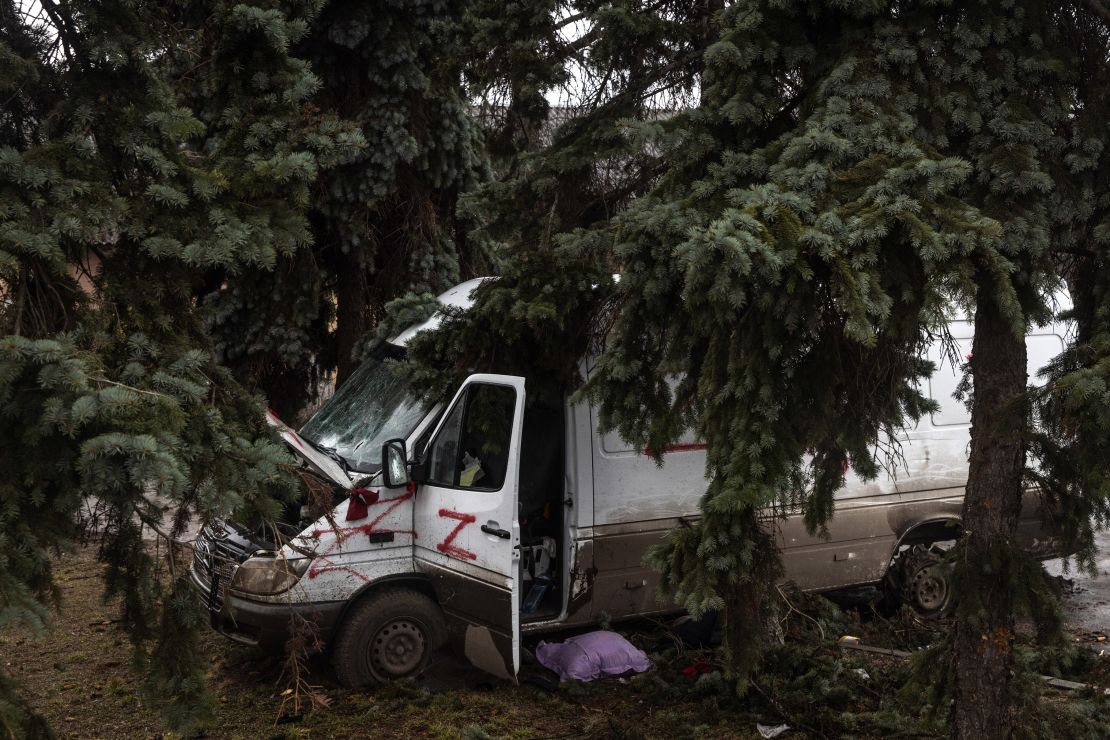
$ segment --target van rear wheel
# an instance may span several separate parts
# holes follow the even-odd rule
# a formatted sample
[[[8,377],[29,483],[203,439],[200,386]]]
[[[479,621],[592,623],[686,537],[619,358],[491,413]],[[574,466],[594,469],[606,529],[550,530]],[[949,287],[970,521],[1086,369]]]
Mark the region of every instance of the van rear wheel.
[[[372,595],[358,602],[346,616],[333,644],[332,659],[338,680],[345,687],[358,688],[384,683],[418,674],[426,668],[434,651],[446,641],[446,628],[442,614],[437,604],[425,594],[409,589],[389,589]]]
[[[955,605],[955,599],[951,581],[951,567],[943,562],[946,552],[936,545],[922,545],[918,544],[900,553],[894,565],[896,584],[889,584],[895,586],[903,604],[907,605],[922,619],[941,619],[950,615]]]

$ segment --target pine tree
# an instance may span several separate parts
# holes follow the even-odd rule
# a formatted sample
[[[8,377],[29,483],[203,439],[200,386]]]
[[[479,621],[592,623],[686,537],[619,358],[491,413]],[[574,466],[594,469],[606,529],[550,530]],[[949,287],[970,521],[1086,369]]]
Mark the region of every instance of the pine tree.
[[[142,527],[161,529],[168,513],[172,537],[192,514],[205,518],[254,513],[274,519],[290,490],[289,458],[264,428],[258,400],[217,363],[195,293],[210,268],[229,272],[268,269],[311,239],[305,212],[317,171],[363,145],[361,135],[326,117],[306,115],[305,103],[319,84],[305,62],[290,55],[316,9],[314,3],[214,3],[43,2],[37,18],[26,7],[7,0],[0,7],[0,93],[10,102],[0,115],[0,322],[0,446],[0,624],[20,622],[41,628],[48,620],[47,607],[57,599],[49,554],[76,541],[79,507],[91,501],[103,512],[100,553],[107,566],[107,593],[121,598],[122,618],[146,667],[152,693],[178,692],[166,715],[180,731],[197,726],[206,707],[202,665],[196,660],[197,604],[182,595],[186,562],[171,554],[171,583],[166,586],[143,542]],[[4,679],[0,719],[6,735],[38,732]]]
[[[360,361],[360,346],[384,316],[384,306],[394,299],[436,295],[463,278],[489,272],[490,258],[480,241],[469,240],[467,224],[456,208],[457,200],[488,175],[480,131],[471,116],[462,80],[464,18],[471,8],[469,2],[362,2],[335,0],[326,4],[296,47],[296,53],[310,62],[321,83],[310,98],[314,113],[339,119],[358,129],[369,145],[333,168],[319,171],[313,190],[310,224],[314,247],[280,260],[274,273],[221,275],[212,280],[206,299],[220,356],[243,380],[262,389],[282,416],[292,419],[312,400],[316,389],[334,380],[340,384]]]
[[[773,506],[800,504],[814,530],[833,517],[832,497],[849,466],[866,478],[879,472],[876,445],[932,408],[915,384],[932,370],[921,358],[953,302],[975,313],[976,337],[970,371],[974,420],[963,535],[953,556],[962,600],[941,686],[956,700],[951,722],[956,737],[1007,737],[1020,699],[1012,679],[1015,618],[1031,614],[1049,634],[1057,623],[1042,569],[1012,544],[1028,448],[1036,437],[1027,420],[1024,330],[1050,313],[1049,294],[1061,282],[1060,255],[1077,246],[1101,256],[1106,185],[1104,165],[1105,21],[1101,4],[1003,3],[753,2],[731,4],[686,25],[673,63],[700,92],[696,106],[656,121],[637,110],[621,125],[598,112],[630,90],[646,90],[667,76],[635,56],[638,29],[694,16],[685,4],[656,5],[631,20],[625,3],[582,5],[584,48],[630,50],[600,104],[558,128],[549,147],[519,161],[529,183],[514,178],[486,188],[488,224],[512,224],[503,237],[548,278],[510,274],[478,292],[476,310],[413,345],[417,376],[430,389],[447,382],[428,368],[463,336],[469,342],[451,372],[485,368],[490,359],[474,348],[480,336],[494,337],[502,356],[529,357],[524,370],[566,373],[587,315],[605,342],[584,391],[600,408],[601,423],[647,450],[663,450],[691,427],[708,445],[708,484],[699,525],[676,533],[653,554],[667,587],[693,612],[724,607],[733,673],[742,691],[765,643],[758,627],[771,621],[779,563],[763,512]],[[1097,327],[1102,292],[1086,277],[1088,338],[1061,363],[1043,415],[1040,454],[1062,441],[1085,453],[1069,485],[1054,489],[1082,542],[1089,512],[1105,512],[1105,464],[1096,454],[1106,429],[1101,410],[1080,416],[1081,403],[1102,391]],[[564,212],[558,178],[576,164],[595,174],[608,153],[618,158],[637,198],[608,201],[618,212],[592,216],[576,202]],[[508,311],[523,317],[552,285],[569,291],[565,311],[549,300],[547,359],[513,350],[531,342],[497,321]],[[574,285],[564,276],[582,262],[620,270],[620,284]]]
[[[885,3],[873,0],[538,4],[353,2],[211,3],[44,2],[40,22],[11,0],[0,6],[0,414],[0,623],[45,624],[55,594],[48,553],[75,538],[74,510],[91,496],[107,511],[102,556],[156,693],[176,692],[188,700],[164,705],[178,729],[196,726],[207,702],[192,644],[199,624],[179,580],[164,585],[142,543],[141,526],[159,526],[167,509],[211,518],[252,512],[272,518],[289,487],[284,454],[267,436],[250,385],[258,384],[294,413],[332,366],[351,368],[355,346],[389,306],[395,315],[421,315],[430,293],[503,257],[503,276],[479,290],[475,309],[414,340],[408,369],[425,392],[440,394],[465,373],[493,369],[580,388],[601,410],[602,423],[657,456],[690,427],[708,444],[703,518],[653,552],[667,587],[692,612],[724,607],[732,673],[741,692],[765,648],[780,567],[765,508],[798,504],[814,531],[827,524],[846,469],[877,475],[876,445],[933,407],[915,384],[932,369],[920,358],[953,300],[976,313],[976,336],[969,378],[974,423],[963,535],[953,556],[961,598],[949,661],[938,661],[956,737],[1008,736],[1020,701],[1013,650],[1014,617],[1030,613],[1050,639],[1056,616],[1040,566],[1011,545],[1023,478],[1040,483],[1067,516],[1068,532],[1089,567],[1092,516],[1106,518],[1107,370],[1107,172],[1107,21],[1101,0]],[[1027,393],[1022,335],[1028,323],[1049,315],[1048,293],[1064,279],[1074,288],[1079,337],[1053,366],[1044,392]],[[42,730],[0,675],[0,722],[11,735]],[[467,95],[478,94],[495,181],[485,183],[484,153]],[[546,99],[553,87],[579,83],[574,107],[553,113]],[[591,377],[578,379],[576,361],[587,349],[599,355]]]
[[[1077,79],[1075,104],[1063,157],[1055,164],[1067,173],[1067,179],[1059,178],[1052,207],[1055,261],[1070,290],[1075,333],[1066,349],[1047,370],[1043,389],[1034,395],[1032,455],[1039,465],[1030,468],[1029,475],[1059,512],[1058,523],[1065,529],[1066,541],[1077,549],[1077,565],[1094,574],[1094,525],[1110,526],[1110,478],[1106,474],[1106,450],[1110,442],[1110,399],[1106,390],[1110,385],[1110,273],[1106,272],[1110,241],[1110,165],[1105,124],[1110,116],[1110,64],[1110,11],[1103,3],[1089,2],[1060,17],[1063,42],[1075,52],[1071,64]]]
[[[711,482],[700,527],[679,534],[657,557],[678,597],[694,612],[728,604],[736,675],[746,677],[757,657],[751,624],[766,624],[771,588],[779,569],[772,541],[758,521],[761,507],[794,495],[806,477],[801,456],[812,450],[816,493],[807,501],[809,520],[817,527],[830,515],[831,497],[848,459],[865,474],[876,471],[870,447],[880,431],[920,414],[929,405],[908,386],[929,369],[916,358],[929,327],[939,322],[942,287],[927,280],[955,251],[975,248],[994,227],[951,193],[968,176],[968,166],[916,144],[911,118],[889,106],[887,85],[842,58],[868,35],[867,16],[811,69],[799,66],[817,57],[828,21],[780,9],[755,20],[748,6],[731,8],[713,21],[695,8],[669,8],[653,17],[632,16],[629,6],[595,8],[598,55],[615,69],[652,70],[643,76],[623,75],[629,87],[601,97],[607,101],[556,131],[551,146],[520,164],[526,176],[487,189],[493,225],[515,213],[522,249],[537,252],[532,267],[548,266],[546,279],[522,279],[514,272],[481,292],[472,318],[446,323],[445,333],[483,325],[499,344],[520,341],[495,320],[507,313],[530,316],[531,288],[560,286],[576,293],[550,321],[568,327],[546,348],[555,363],[572,363],[583,329],[567,319],[584,304],[603,305],[609,292],[602,280],[568,286],[566,259],[613,265],[622,271],[607,344],[586,390],[601,407],[602,423],[649,450],[663,450],[691,425],[709,444]],[[578,198],[565,207],[560,175],[595,171],[607,155],[629,171],[624,198],[651,189],[610,220],[603,209],[591,217]],[[645,95],[659,83],[693,86],[702,72],[699,108],[651,121]],[[413,346],[413,356],[430,364],[451,346],[430,340]],[[649,63],[657,33],[668,39],[669,57]],[[870,201],[897,187],[906,197],[877,207]],[[544,240],[543,235],[592,224],[596,228]],[[620,113],[637,115],[642,124],[621,125]],[[467,357],[470,369],[483,366],[473,351]],[[511,357],[535,357],[535,353],[510,351]],[[615,190],[601,190],[601,206]],[[673,392],[670,380],[686,376]],[[796,75],[797,88],[782,84]]]

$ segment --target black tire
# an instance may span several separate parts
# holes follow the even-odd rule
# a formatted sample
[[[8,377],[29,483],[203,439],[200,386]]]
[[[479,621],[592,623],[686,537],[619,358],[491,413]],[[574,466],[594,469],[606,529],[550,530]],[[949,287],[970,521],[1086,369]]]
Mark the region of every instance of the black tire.
[[[892,567],[893,580],[887,584],[898,597],[901,603],[908,606],[922,619],[940,619],[948,617],[954,609],[955,599],[951,581],[951,566],[942,562],[946,552],[938,546],[917,544],[912,546],[898,555]]]
[[[354,605],[345,617],[332,646],[332,660],[339,683],[348,688],[361,688],[417,675],[426,668],[434,651],[446,642],[446,628],[442,612],[436,603],[425,594],[409,589],[388,589],[368,596]]]

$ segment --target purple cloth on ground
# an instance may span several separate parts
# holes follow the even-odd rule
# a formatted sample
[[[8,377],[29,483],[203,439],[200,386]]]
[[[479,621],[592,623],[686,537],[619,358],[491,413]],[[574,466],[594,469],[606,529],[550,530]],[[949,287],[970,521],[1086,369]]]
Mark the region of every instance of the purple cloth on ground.
[[[589,681],[604,677],[617,676],[632,672],[644,672],[650,668],[650,662],[646,654],[631,644],[622,635],[609,631],[597,631],[569,638],[562,643],[541,642],[536,649],[536,658],[540,664],[558,674],[561,680],[570,679]]]

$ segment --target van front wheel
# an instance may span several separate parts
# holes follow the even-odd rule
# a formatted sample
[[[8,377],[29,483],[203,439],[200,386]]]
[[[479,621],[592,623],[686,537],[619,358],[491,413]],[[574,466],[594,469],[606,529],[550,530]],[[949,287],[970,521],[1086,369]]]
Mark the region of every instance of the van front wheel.
[[[339,683],[349,688],[359,688],[391,681],[419,674],[429,663],[432,653],[445,642],[446,630],[443,616],[437,604],[425,594],[410,589],[390,589],[372,595],[358,602],[346,616],[333,644],[332,659]]]

